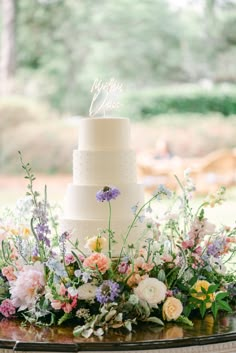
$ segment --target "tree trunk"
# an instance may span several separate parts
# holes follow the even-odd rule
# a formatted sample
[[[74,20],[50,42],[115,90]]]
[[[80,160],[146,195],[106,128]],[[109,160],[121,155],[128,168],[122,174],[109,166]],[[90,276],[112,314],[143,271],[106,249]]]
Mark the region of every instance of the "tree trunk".
[[[15,72],[16,62],[16,50],[15,46],[16,42],[15,38],[16,30],[16,0],[0,0],[1,4],[2,22],[1,44],[0,53],[0,94],[7,94],[11,93],[13,86],[12,84]]]

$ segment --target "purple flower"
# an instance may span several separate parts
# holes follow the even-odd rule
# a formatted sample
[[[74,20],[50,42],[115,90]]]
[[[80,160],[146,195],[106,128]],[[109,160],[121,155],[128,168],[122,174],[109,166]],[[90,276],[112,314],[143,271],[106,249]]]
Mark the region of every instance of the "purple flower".
[[[113,199],[115,199],[120,195],[120,191],[115,187],[113,187],[105,186],[103,189],[99,190],[96,194],[96,198],[98,202],[108,201],[108,202]]]
[[[109,302],[113,302],[114,301],[116,297],[118,297],[120,291],[119,284],[111,280],[105,280],[101,286],[96,290],[96,300],[102,304]]]

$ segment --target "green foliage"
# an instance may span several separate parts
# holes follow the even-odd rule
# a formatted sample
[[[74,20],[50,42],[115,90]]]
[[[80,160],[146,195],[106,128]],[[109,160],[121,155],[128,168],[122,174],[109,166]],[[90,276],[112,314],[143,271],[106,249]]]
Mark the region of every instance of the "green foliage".
[[[225,90],[222,88],[214,88],[210,90],[202,89],[195,87],[183,88],[179,87],[179,89],[166,91],[165,89],[142,91],[133,93],[126,96],[124,105],[130,107],[131,107],[129,115],[134,119],[143,119],[162,114],[173,113],[185,114],[188,113],[194,113],[207,114],[211,112],[218,112],[225,116],[236,114],[236,89],[232,87]]]
[[[59,110],[79,114],[87,114],[90,100],[90,87],[95,77],[106,78],[113,76],[123,81],[129,90],[142,90],[147,87],[156,87],[163,83],[184,82],[197,82],[203,78],[215,82],[236,81],[235,64],[235,16],[236,6],[225,1],[223,5],[216,1],[211,2],[211,6],[204,6],[201,14],[189,7],[180,9],[170,6],[171,1],[159,1],[153,0],[139,1],[121,0],[117,1],[101,0],[76,0],[36,1],[22,0],[17,2],[17,79],[22,85],[21,92],[45,99]],[[161,96],[143,102],[140,112],[141,117],[169,111],[187,112],[192,111],[200,112],[219,111],[226,115],[232,114],[235,110],[235,103],[230,96],[208,97],[200,93],[193,98],[187,94],[185,99],[176,95],[170,100]],[[138,100],[134,98],[134,103],[138,105]]]

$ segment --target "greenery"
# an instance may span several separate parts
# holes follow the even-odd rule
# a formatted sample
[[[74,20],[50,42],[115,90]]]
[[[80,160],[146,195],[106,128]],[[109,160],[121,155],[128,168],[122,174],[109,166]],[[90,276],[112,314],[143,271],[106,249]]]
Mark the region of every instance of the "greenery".
[[[180,97],[176,95],[171,99],[162,97],[159,105],[160,95],[155,96],[154,92],[164,84],[183,83],[197,83],[203,79],[216,84],[223,82],[235,83],[236,79],[235,59],[236,49],[236,4],[234,0],[200,0],[196,2],[186,1],[186,5],[180,8],[171,0],[153,0],[139,1],[121,0],[117,1],[103,0],[31,0],[16,1],[16,53],[15,90],[19,93],[46,101],[60,111],[82,115],[87,114],[90,100],[89,90],[95,77],[107,79],[112,76],[123,81],[129,91],[136,91],[142,101],[142,90],[153,86],[153,92],[148,99],[145,93],[141,113],[143,117],[172,110],[182,112],[195,110],[199,112],[218,111],[228,115],[235,111],[234,95],[229,94],[223,98],[214,91],[205,98],[196,93],[194,100],[187,93],[185,101],[175,102]]]
[[[152,117],[157,115],[170,113],[199,113],[205,115],[212,112],[218,112],[225,116],[236,114],[236,89],[233,85],[227,87],[223,86],[215,88],[207,88],[191,85],[193,86],[185,86],[180,88],[176,87],[172,87],[152,90],[142,90],[132,93],[127,94],[124,101],[124,106],[128,107],[129,111],[129,116],[131,116],[135,119],[143,119]]]

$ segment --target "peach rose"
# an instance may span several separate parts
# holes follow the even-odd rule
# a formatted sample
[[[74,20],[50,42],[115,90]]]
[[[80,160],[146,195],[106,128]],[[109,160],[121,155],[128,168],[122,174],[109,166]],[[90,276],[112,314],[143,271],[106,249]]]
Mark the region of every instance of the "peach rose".
[[[208,281],[204,280],[198,280],[194,285],[192,288],[193,289],[197,292],[193,292],[191,295],[196,298],[203,301],[204,300],[206,299],[206,294],[203,293],[201,288],[203,288],[207,291],[210,285],[211,285]],[[211,307],[212,303],[210,303],[213,302],[215,298],[215,294],[213,293],[211,294],[209,294],[210,302],[207,303],[206,302],[206,307],[209,308]]]
[[[109,269],[110,265],[110,260],[108,257],[101,253],[92,253],[91,255],[84,260],[83,265],[86,269],[86,267],[91,269],[92,270],[96,270],[96,269],[102,273],[104,273]]]
[[[178,318],[181,314],[183,310],[183,306],[180,300],[174,297],[168,297],[164,304],[163,305],[162,311],[163,315],[163,318],[168,321],[175,320],[179,319]]]
[[[143,280],[142,280],[134,290],[134,294],[135,294],[140,298],[138,299],[144,300],[151,305],[155,305],[160,303],[161,302],[165,299],[167,289],[164,283],[155,278],[147,278]]]

